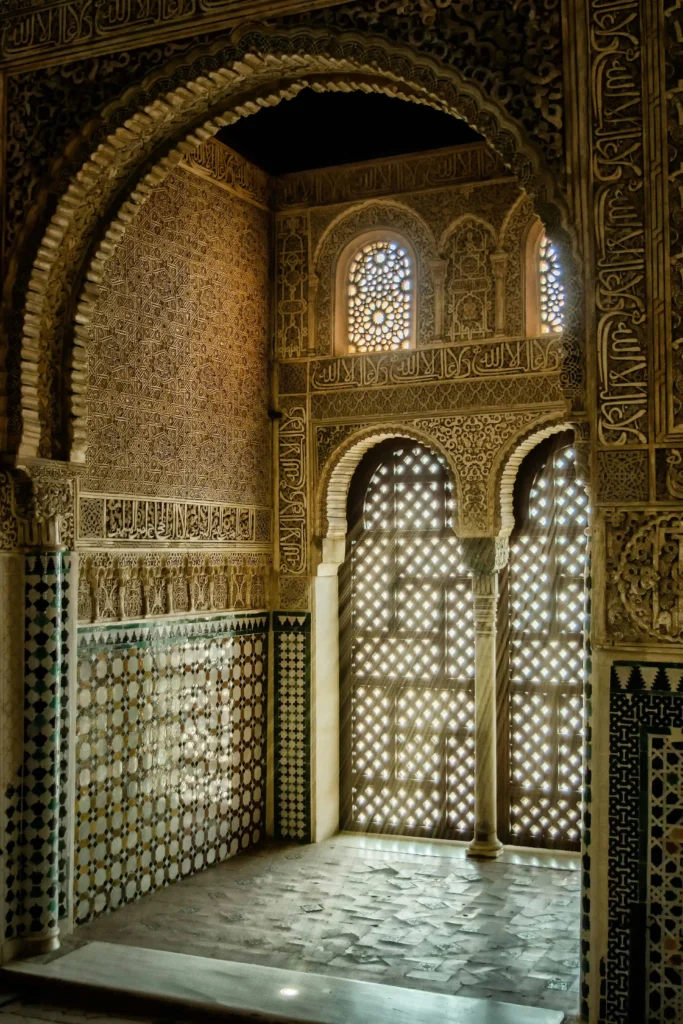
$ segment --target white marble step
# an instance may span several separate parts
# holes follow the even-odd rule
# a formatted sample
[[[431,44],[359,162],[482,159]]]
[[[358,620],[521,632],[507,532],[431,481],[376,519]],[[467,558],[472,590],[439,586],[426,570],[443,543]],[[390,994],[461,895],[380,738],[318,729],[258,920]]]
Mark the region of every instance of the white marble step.
[[[561,1024],[563,1013],[559,1011],[425,992],[404,988],[293,971],[94,941],[44,965],[31,960],[9,963],[2,973],[22,985],[30,981],[85,986],[92,990],[164,1002],[178,1007],[178,1016],[192,1015],[192,1011],[232,1013],[253,1020],[315,1024]]]

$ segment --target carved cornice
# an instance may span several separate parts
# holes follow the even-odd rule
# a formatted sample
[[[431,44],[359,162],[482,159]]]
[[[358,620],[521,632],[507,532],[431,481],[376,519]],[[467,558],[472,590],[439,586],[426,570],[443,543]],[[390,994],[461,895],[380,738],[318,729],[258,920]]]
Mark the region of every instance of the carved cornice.
[[[292,209],[350,202],[356,202],[360,199],[380,197],[489,180],[509,175],[501,159],[485,142],[467,146],[451,147],[435,151],[283,175],[274,184],[276,209],[286,211]]]
[[[181,165],[184,169],[209,180],[238,197],[265,209],[270,208],[270,179],[268,174],[229,147],[212,137],[183,158]]]

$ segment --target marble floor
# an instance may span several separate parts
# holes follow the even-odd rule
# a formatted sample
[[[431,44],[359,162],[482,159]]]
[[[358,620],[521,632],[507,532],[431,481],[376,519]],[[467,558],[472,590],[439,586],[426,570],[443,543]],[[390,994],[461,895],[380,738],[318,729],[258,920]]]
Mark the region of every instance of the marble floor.
[[[303,847],[280,844],[263,846],[177,883],[77,929],[63,944],[61,954],[95,940],[445,993],[562,1010],[570,1021],[577,1011],[579,986],[579,858],[564,856],[544,857],[509,849],[498,862],[467,861],[462,846],[449,843],[422,843],[341,834],[325,843]]]

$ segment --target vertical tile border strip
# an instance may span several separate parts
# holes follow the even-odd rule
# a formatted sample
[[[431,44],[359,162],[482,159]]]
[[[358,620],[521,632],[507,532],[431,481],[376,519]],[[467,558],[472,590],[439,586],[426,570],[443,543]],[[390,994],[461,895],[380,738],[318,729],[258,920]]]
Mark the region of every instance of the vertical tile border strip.
[[[23,892],[23,917],[21,936],[45,952],[58,934],[59,902],[60,733],[61,729],[62,641],[63,556],[60,551],[27,555],[25,572],[24,695],[24,756],[21,792],[20,887]]]
[[[62,556],[63,569],[60,632],[60,682],[59,699],[60,703],[59,718],[60,739],[58,767],[59,818],[58,825],[58,875],[59,897],[59,920],[69,917],[71,871],[70,856],[71,852],[70,831],[72,816],[73,793],[70,784],[69,760],[72,740],[70,725],[70,684],[73,640],[72,635],[72,555],[66,551]]]
[[[634,1004],[633,993],[642,992],[644,999],[649,999],[652,988],[651,979],[647,976],[646,943],[642,935],[648,908],[647,880],[651,823],[649,819],[651,777],[650,770],[650,745],[652,735],[668,735],[672,729],[683,729],[683,664],[616,661],[612,664],[610,688],[610,745],[608,899],[609,940],[606,982],[606,1019],[612,1024],[643,1024],[643,1009]],[[646,1017],[648,1024],[658,1024],[664,1017]],[[676,899],[681,900],[681,892],[676,890]]]
[[[275,833],[278,838],[296,840],[307,843],[311,840],[311,617],[309,613],[274,612],[273,617],[275,672],[275,744],[274,759],[275,781]]]

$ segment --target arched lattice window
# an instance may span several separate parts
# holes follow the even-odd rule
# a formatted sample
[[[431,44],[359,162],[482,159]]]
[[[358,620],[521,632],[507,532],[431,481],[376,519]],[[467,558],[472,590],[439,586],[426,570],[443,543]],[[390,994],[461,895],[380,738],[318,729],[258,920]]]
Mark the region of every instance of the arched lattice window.
[[[349,497],[347,556],[341,575],[341,608],[342,758],[341,766],[342,828],[354,830],[458,838],[472,837],[474,786],[474,642],[471,585],[452,526],[455,499],[443,459],[416,441],[392,439],[369,451],[354,474]]]
[[[406,246],[393,239],[375,239],[364,242],[351,256],[346,274],[347,330],[347,349],[352,353],[396,350],[409,347],[413,331],[413,299],[414,279],[413,262]]]
[[[577,849],[580,838],[583,726],[583,653],[585,617],[584,576],[586,557],[587,500],[582,484],[577,480],[575,454],[567,435],[557,435],[533,450],[522,465],[516,497],[518,526],[510,551],[509,576],[510,639],[509,646],[509,760],[508,783],[509,842]]]
[[[555,247],[543,232],[540,239],[538,254],[539,292],[539,306],[541,329],[542,333],[562,332],[565,300],[565,294],[557,251]]]

